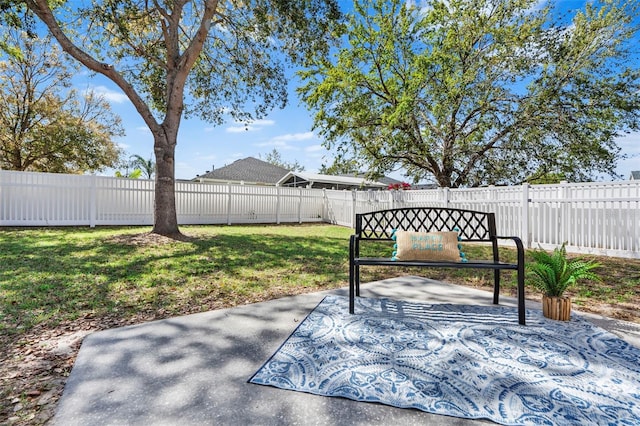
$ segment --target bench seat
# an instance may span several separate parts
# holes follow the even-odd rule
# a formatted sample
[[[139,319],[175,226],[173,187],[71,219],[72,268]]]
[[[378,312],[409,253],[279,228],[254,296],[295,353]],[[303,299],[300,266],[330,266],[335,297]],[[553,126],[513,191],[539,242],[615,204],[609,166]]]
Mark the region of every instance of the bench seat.
[[[447,267],[464,269],[465,268],[488,269],[513,270],[517,270],[517,265],[515,264],[501,262],[497,262],[490,260],[474,260],[463,263],[459,262],[433,261],[419,261],[415,260],[407,261],[399,261],[388,258],[363,257],[353,259],[355,264],[364,265],[397,266],[400,267]]]

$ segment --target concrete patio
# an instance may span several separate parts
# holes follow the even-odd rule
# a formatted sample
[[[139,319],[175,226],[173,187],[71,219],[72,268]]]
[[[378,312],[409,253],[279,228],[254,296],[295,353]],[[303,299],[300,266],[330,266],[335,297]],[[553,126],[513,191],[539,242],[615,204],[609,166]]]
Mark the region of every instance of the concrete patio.
[[[418,411],[338,398],[330,398],[247,383],[247,381],[278,348],[313,308],[328,294],[348,295],[344,289],[300,295],[249,305],[174,318],[94,333],[85,339],[51,424],[68,426],[75,425],[368,425],[376,424],[443,425],[493,424],[487,421],[477,421],[434,415]],[[488,292],[409,276],[362,285],[362,297],[386,297],[434,303],[478,304],[491,305],[492,295]],[[640,325],[582,313],[594,323],[640,347]],[[501,297],[501,305],[516,306],[515,298]],[[540,309],[540,303],[527,301],[527,309]]]

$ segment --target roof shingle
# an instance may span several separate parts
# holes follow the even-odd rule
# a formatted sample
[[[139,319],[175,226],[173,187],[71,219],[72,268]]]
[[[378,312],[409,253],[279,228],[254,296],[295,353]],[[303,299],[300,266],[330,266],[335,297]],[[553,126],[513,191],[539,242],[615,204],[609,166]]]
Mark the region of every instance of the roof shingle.
[[[194,180],[207,179],[222,181],[240,182],[270,184],[274,185],[284,176],[289,172],[289,170],[252,157],[248,157],[236,161],[231,164],[196,177]]]

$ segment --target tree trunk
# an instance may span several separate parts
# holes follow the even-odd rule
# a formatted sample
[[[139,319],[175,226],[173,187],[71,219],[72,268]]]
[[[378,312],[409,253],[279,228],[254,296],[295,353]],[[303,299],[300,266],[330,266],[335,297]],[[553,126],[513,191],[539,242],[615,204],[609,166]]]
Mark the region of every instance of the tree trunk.
[[[177,133],[173,136],[173,140],[168,140],[172,137],[164,134],[160,135],[154,135],[154,147],[156,162],[155,195],[154,208],[154,225],[152,233],[174,238],[182,236],[178,227],[175,197],[175,152]]]

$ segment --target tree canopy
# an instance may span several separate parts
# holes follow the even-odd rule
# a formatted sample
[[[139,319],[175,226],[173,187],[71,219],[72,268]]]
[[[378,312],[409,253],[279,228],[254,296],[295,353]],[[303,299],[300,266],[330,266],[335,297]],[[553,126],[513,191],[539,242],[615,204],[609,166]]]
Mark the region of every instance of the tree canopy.
[[[303,172],[306,168],[296,160],[290,162],[283,160],[280,152],[275,148],[272,151],[264,155],[264,161],[271,164],[284,168],[290,171],[299,172]],[[262,159],[262,155],[258,156]]]
[[[170,236],[179,234],[175,204],[175,151],[179,126],[183,115],[193,115],[214,123],[220,123],[228,116],[237,121],[247,121],[263,117],[270,109],[285,105],[287,93],[285,70],[287,62],[304,63],[311,54],[327,53],[334,25],[341,16],[335,0],[226,0],[100,0],[88,2],[38,0],[0,1],[0,11],[9,12],[25,6],[39,19],[67,53],[93,72],[107,77],[127,95],[153,135],[156,166],[156,178],[153,232]]]
[[[70,77],[74,70],[66,61],[60,49],[48,39],[33,38],[19,30],[4,31],[5,40],[18,51],[19,55],[0,53],[0,168],[10,170],[67,173],[78,173],[99,171],[116,164],[122,152],[112,139],[123,134],[120,118],[112,113],[108,102],[91,92],[82,94],[70,87]]]
[[[358,165],[355,160],[344,160],[336,156],[330,166],[325,163],[321,164],[319,171],[319,173],[323,174],[334,175],[364,175],[367,173],[361,173]]]
[[[410,3],[403,0],[355,1],[353,13],[348,18],[346,38],[333,57],[316,56],[310,69],[300,73],[305,83],[299,92],[309,108],[315,111],[315,126],[325,138],[325,146],[338,152],[341,163],[353,158],[377,175],[402,167],[414,181],[430,178],[443,187],[477,186],[485,184],[514,184],[559,174],[573,181],[589,180],[598,174],[615,175],[615,167],[622,154],[614,139],[620,134],[640,128],[640,79],[638,46],[630,42],[637,30],[638,2],[622,0],[607,0],[563,16],[548,6],[540,9],[536,0],[428,0]]]

